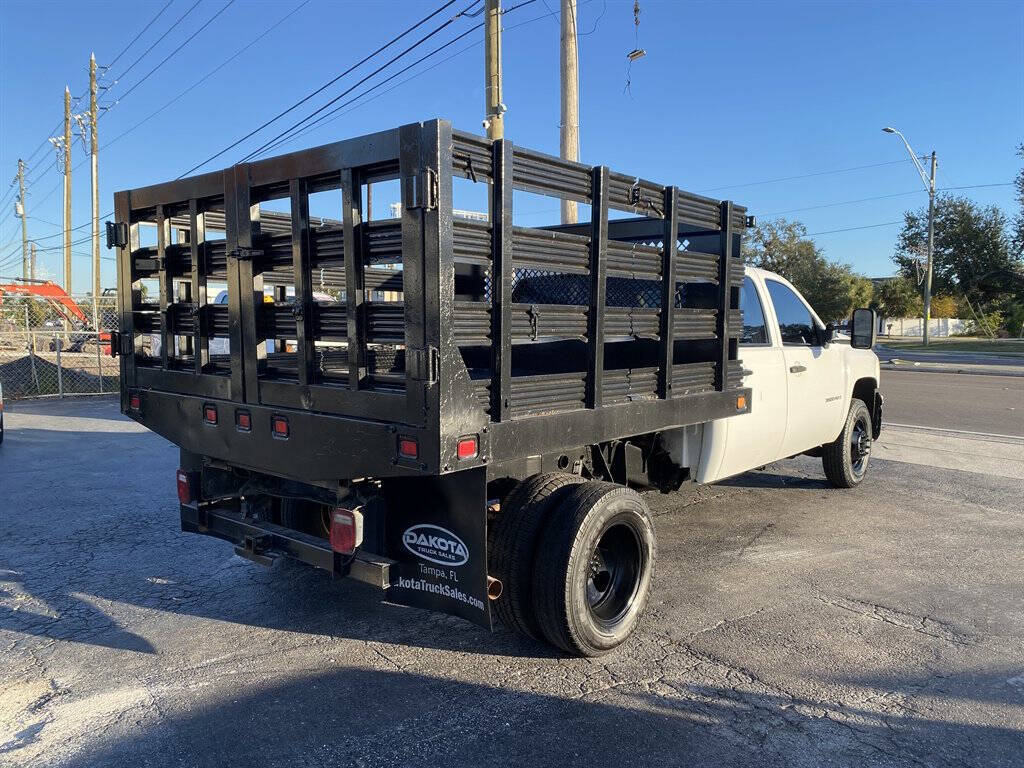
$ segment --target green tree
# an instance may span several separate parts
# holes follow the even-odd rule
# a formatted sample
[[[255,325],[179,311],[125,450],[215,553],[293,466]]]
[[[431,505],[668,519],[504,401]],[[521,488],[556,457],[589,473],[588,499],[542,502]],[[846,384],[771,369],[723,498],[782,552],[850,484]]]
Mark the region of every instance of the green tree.
[[[744,242],[743,255],[746,263],[777,273],[791,282],[807,300],[824,322],[835,322],[848,317],[854,308],[867,305],[870,300],[871,283],[854,274],[848,266],[827,260],[818,246],[806,236],[806,229],[802,223],[780,218],[759,223],[753,230],[749,230]]]
[[[870,279],[857,275],[853,275],[853,279],[851,285],[851,293],[852,309],[868,307],[874,302],[874,286]]]
[[[953,296],[945,295],[937,295],[932,297],[931,308],[931,317],[936,318],[952,318],[957,317],[957,303]]]
[[[917,317],[923,313],[923,303],[915,285],[909,280],[901,275],[880,283],[875,289],[874,298],[876,303],[881,311],[886,317],[895,318]]]
[[[966,198],[944,195],[936,200],[934,257],[933,262],[933,294],[956,294],[962,292],[974,303],[983,305],[1002,300],[1007,292],[1008,277],[1022,270],[1021,256],[1012,252],[1007,230],[1007,217],[995,206],[982,207]],[[901,274],[914,280],[926,255],[927,233],[927,209],[906,212],[904,226],[898,238],[894,259]]]

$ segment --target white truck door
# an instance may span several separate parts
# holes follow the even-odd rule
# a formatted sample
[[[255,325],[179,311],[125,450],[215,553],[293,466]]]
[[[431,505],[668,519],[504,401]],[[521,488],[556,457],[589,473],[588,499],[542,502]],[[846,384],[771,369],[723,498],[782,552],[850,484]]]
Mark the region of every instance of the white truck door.
[[[779,458],[797,454],[835,439],[843,416],[843,369],[837,345],[821,346],[817,340],[816,329],[820,324],[803,298],[788,284],[777,278],[765,277],[764,282],[772,304],[784,355],[787,380],[788,400],[791,405],[788,410],[786,432]]]
[[[753,399],[750,413],[719,420],[706,425],[702,447],[703,461],[697,478],[699,482],[712,482],[744,472],[779,459],[787,423],[787,375],[783,351],[777,332],[771,333],[771,325],[764,310],[763,288],[758,278],[749,276],[744,279],[740,292],[740,306],[743,316],[743,329],[739,341],[739,358],[748,374],[744,379],[744,386],[751,387]]]

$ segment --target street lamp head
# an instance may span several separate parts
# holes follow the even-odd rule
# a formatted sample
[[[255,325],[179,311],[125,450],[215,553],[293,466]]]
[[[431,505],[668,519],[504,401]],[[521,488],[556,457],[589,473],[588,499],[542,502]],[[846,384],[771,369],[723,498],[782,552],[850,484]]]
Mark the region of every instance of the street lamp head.
[[[892,134],[893,133],[897,133],[896,129],[895,129],[891,127],[885,127],[881,130],[884,132]]]

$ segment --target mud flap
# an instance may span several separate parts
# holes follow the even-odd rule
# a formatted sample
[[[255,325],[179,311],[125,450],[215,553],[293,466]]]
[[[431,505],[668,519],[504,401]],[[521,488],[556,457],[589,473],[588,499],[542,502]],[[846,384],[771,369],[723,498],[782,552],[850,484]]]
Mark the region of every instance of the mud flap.
[[[386,524],[387,556],[397,562],[391,566],[391,582],[387,599],[397,603],[456,615],[488,628],[492,626],[487,589],[486,507],[486,468],[478,467],[447,475],[421,478],[401,478],[385,481],[383,489],[388,507]]]

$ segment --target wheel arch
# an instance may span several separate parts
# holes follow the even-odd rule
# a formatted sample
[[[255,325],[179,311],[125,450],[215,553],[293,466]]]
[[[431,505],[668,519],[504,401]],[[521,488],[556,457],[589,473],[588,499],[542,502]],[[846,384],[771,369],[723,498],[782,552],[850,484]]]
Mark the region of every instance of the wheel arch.
[[[868,408],[872,422],[872,438],[877,439],[881,431],[881,404],[882,400],[877,379],[869,376],[856,379],[852,389],[852,398],[861,400]]]

